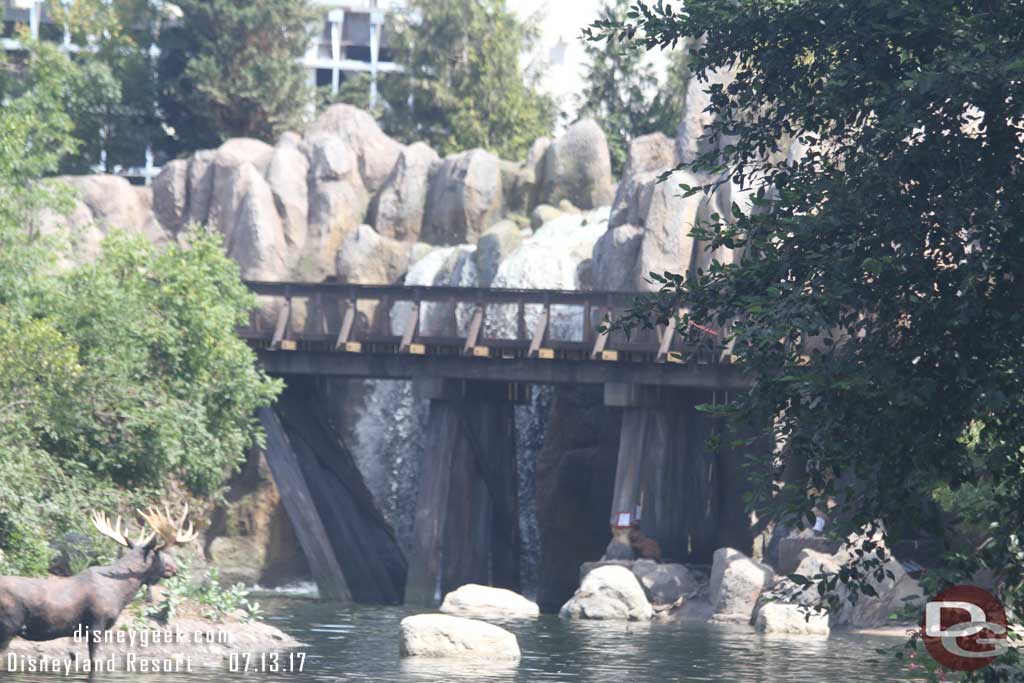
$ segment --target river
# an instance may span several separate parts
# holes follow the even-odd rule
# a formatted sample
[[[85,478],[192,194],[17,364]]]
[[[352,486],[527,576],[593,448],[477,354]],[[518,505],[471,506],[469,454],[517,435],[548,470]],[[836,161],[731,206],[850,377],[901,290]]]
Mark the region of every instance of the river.
[[[516,634],[524,657],[517,665],[399,658],[398,646],[399,621],[414,611],[400,607],[340,606],[304,598],[275,596],[261,599],[266,619],[306,643],[290,660],[295,667],[303,660],[302,673],[232,673],[228,670],[170,674],[98,674],[97,680],[116,682],[193,683],[200,681],[314,681],[384,683],[510,682],[523,683],[659,683],[675,681],[708,681],[738,683],[848,683],[913,680],[890,655],[878,655],[875,648],[898,648],[902,639],[835,633],[827,640],[763,636],[744,627],[688,622],[679,624],[568,622],[549,614],[538,619],[502,624]],[[40,683],[46,681],[87,681],[86,675],[4,674],[3,683]],[[277,661],[280,668],[288,668],[289,656],[283,653]],[[260,668],[260,659],[252,658],[249,668]]]

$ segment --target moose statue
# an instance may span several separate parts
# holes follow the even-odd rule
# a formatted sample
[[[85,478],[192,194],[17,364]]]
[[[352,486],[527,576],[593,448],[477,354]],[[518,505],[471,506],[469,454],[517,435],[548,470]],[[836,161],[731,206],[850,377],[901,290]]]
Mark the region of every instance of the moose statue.
[[[5,650],[14,635],[33,641],[45,641],[73,635],[79,629],[91,635],[88,639],[90,660],[95,660],[98,641],[91,633],[106,631],[113,626],[123,609],[135,596],[142,586],[150,586],[177,574],[177,564],[167,552],[171,547],[191,542],[198,534],[191,522],[185,527],[188,510],[187,504],[179,519],[174,520],[166,509],[162,512],[152,509],[140,514],[150,528],[149,534],[144,524],[137,539],[132,541],[122,533],[120,516],[112,527],[106,514],[93,512],[92,523],[100,533],[128,549],[126,553],[110,565],[90,568],[74,576],[40,578],[0,577],[0,652]]]

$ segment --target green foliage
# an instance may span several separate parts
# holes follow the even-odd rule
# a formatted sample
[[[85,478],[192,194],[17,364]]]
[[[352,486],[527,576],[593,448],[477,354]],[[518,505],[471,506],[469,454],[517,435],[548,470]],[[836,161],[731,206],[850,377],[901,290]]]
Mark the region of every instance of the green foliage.
[[[75,98],[68,105],[68,111],[75,123],[75,137],[84,142],[76,153],[63,158],[60,170],[65,173],[85,173],[101,161],[101,150],[106,150],[106,166],[142,166],[147,143],[161,144],[164,137],[155,107],[156,89],[153,60],[149,49],[154,45],[161,21],[158,4],[145,0],[70,0],[51,4],[49,10],[55,22],[67,27],[74,44],[89,47],[74,54],[75,62],[82,71],[82,78],[76,82]]]
[[[94,263],[58,268],[58,258],[68,255],[68,236],[42,234],[32,221],[45,208],[66,208],[69,190],[39,177],[55,171],[62,155],[74,149],[73,122],[64,107],[81,70],[52,46],[34,45],[29,54],[30,87],[6,89],[4,114],[0,120],[0,449],[0,572],[42,574],[69,530],[96,537],[86,522],[85,507],[109,510],[137,506],[173,481],[183,481],[194,494],[211,495],[259,434],[251,416],[256,408],[271,402],[279,386],[255,367],[250,349],[235,335],[235,326],[244,321],[254,301],[240,281],[236,265],[224,255],[220,237],[203,232],[191,233],[188,245],[158,249],[140,237],[109,236]]]
[[[392,39],[399,60],[408,70],[403,76],[382,80],[381,92],[387,104],[381,116],[385,131],[405,142],[425,140],[443,155],[476,147],[485,148],[505,158],[523,158],[533,140],[550,132],[556,115],[554,102],[534,89],[534,79],[520,67],[520,56],[536,39],[536,27],[518,20],[502,0],[411,0],[406,15],[397,17]]]
[[[204,618],[222,622],[225,618],[237,616],[240,612],[245,621],[258,620],[263,613],[259,603],[248,599],[249,592],[244,584],[238,583],[226,588],[221,587],[219,573],[216,568],[207,569],[200,577],[190,571],[188,564],[178,560],[179,570],[177,575],[160,583],[161,597],[159,602],[147,605],[140,596],[132,605],[133,611],[140,616],[164,623],[172,621],[182,608],[197,609]]]
[[[733,321],[734,352],[754,385],[733,412],[748,423],[774,426],[767,442],[786,444],[780,454],[761,450],[751,462],[760,514],[799,517],[813,503],[835,496],[842,531],[877,520],[911,520],[951,542],[967,525],[986,530],[980,543],[950,559],[948,579],[966,580],[980,567],[994,571],[1003,603],[1018,614],[1024,607],[1024,556],[1018,540],[1024,525],[1024,363],[1021,265],[1024,261],[1024,167],[1024,65],[1019,48],[1024,16],[1020,4],[934,0],[834,2],[826,1],[692,0],[679,12],[667,5],[638,3],[625,23],[605,22],[595,27],[649,48],[669,46],[687,36],[705,36],[705,46],[694,55],[693,70],[703,81],[710,70],[736,70],[732,82],[711,86],[711,108],[717,117],[705,137],[707,153],[689,168],[710,185],[691,189],[698,196],[723,178],[752,190],[756,211],[734,205],[732,216],[714,217],[693,233],[715,246],[743,248],[745,258],[729,265],[718,263],[688,279],[665,279],[661,302],[650,301],[622,323],[628,327],[667,319],[680,303],[690,308],[689,320],[711,325]],[[919,514],[937,487],[956,492],[965,487],[984,487],[961,512],[970,518],[942,525]],[[796,140],[808,151],[787,159],[785,141]]]
[[[181,25],[163,30],[160,36],[161,54],[158,67],[160,85],[159,102],[166,121],[174,130],[175,140],[181,148],[189,150],[213,146],[230,137],[252,137],[272,142],[283,131],[300,127],[313,95],[299,59],[304,55],[321,14],[306,0],[182,0],[177,3],[183,13]]]
[[[664,84],[642,47],[628,40],[620,40],[616,35],[609,35],[600,43],[592,41],[585,44],[584,49],[587,59],[584,76],[585,85],[580,100],[579,117],[592,117],[600,124],[608,139],[613,173],[621,175],[627,156],[629,143],[633,138],[659,131],[673,138],[683,113],[686,90],[689,79],[688,48],[693,41],[685,41],[669,54]],[[630,0],[609,0],[600,11],[600,20],[606,22],[621,22],[625,20]]]

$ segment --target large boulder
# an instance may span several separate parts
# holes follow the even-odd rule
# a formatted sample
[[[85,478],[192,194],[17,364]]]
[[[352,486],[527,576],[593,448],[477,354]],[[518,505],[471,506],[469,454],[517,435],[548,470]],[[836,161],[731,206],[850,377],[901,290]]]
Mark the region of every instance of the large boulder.
[[[627,224],[608,229],[594,245],[593,256],[595,278],[594,285],[595,290],[618,291],[629,291],[635,289],[641,275],[638,271],[638,259],[644,234],[643,228]]]
[[[166,231],[173,233],[177,233],[186,225],[188,217],[187,210],[189,166],[190,162],[186,159],[176,159],[166,163],[153,182],[153,210],[157,218]]]
[[[442,614],[421,614],[404,618],[401,622],[400,653],[402,657],[463,657],[502,660],[519,660],[521,655],[516,637],[508,631],[495,625],[480,621]]]
[[[283,222],[284,236],[291,251],[299,249],[305,244],[308,221],[308,185],[309,163],[307,157],[295,144],[283,143],[274,148],[266,173],[266,178],[272,191],[274,200]]]
[[[238,183],[240,188],[246,188],[235,216],[234,226],[227,241],[228,255],[237,262],[243,279],[276,281],[288,280],[288,247],[281,218],[278,214],[273,193],[270,186],[252,164],[245,164],[238,168]]]
[[[570,125],[566,132],[545,150],[539,201],[554,205],[565,198],[580,209],[592,209],[611,204],[614,192],[607,141],[599,125],[594,120],[586,119]]]
[[[565,618],[577,618],[581,619],[647,621],[653,616],[653,610],[640,583],[632,571],[622,566],[606,565],[593,570],[587,574],[573,597],[562,608],[559,615]]]
[[[418,142],[403,150],[380,192],[374,199],[370,208],[370,221],[381,235],[395,239],[414,241],[418,239],[422,228],[431,173],[439,161],[438,155],[426,143]]]
[[[497,273],[500,263],[520,245],[523,240],[522,231],[514,221],[508,220],[502,220],[487,229],[477,242],[477,248],[474,253],[474,259],[477,269],[480,286],[488,287]]]
[[[732,548],[720,548],[713,554],[713,563],[709,586],[710,600],[714,610],[713,620],[734,623],[750,623],[753,612],[763,591],[769,586],[773,576],[772,570]]]
[[[502,184],[499,159],[483,149],[474,149],[446,158],[431,178],[421,239],[431,244],[444,245],[467,243],[475,244],[480,234],[500,216],[503,205]]]
[[[663,563],[656,563],[650,560],[639,560],[633,563],[632,570],[644,589],[650,602],[654,605],[670,605],[695,594],[700,588],[700,583],[698,579],[691,571],[681,564]]]
[[[312,137],[325,136],[338,138],[355,152],[359,172],[363,184],[372,195],[384,186],[402,151],[402,145],[383,133],[371,115],[362,110],[347,104],[337,104],[328,108],[321,113],[307,131],[307,136]]]
[[[221,232],[225,237],[226,241],[230,243],[238,218],[238,212],[248,191],[248,181],[254,178],[263,176],[273,152],[273,148],[265,143],[258,140],[246,138],[235,138],[227,141],[218,148],[212,159],[208,173],[212,174],[212,189],[209,200],[209,209],[204,220],[211,227]],[[255,174],[242,171],[247,167],[256,170]]]
[[[661,172],[675,165],[675,141],[659,131],[635,138],[630,142],[626,162],[623,173],[623,177],[642,173]]]
[[[770,634],[814,636],[828,636],[830,631],[828,614],[823,611],[792,604],[785,604],[772,602],[762,606],[758,612],[755,622],[755,627],[758,631]]]
[[[413,246],[410,242],[402,242],[380,235],[370,226],[363,224],[350,233],[337,253],[337,276],[341,282],[360,284],[396,284],[408,269]]]
[[[583,563],[580,568],[580,583],[593,571],[604,566],[620,566],[630,570],[641,584],[650,603],[655,607],[674,604],[682,598],[692,597],[701,590],[702,583],[699,577],[683,565],[670,563],[657,563],[652,560],[614,559],[605,557],[602,561]]]
[[[305,244],[295,266],[294,277],[307,281],[319,281],[336,274],[336,254],[347,236],[362,224],[370,198],[359,174],[356,154],[352,147],[333,137],[321,137],[308,140],[311,171],[308,223]]]
[[[535,603],[510,590],[475,584],[466,584],[446,595],[440,608],[441,612],[457,616],[473,618],[502,618],[506,619],[523,618],[534,618],[539,616],[539,608]]]
[[[908,605],[919,605],[924,603],[924,592],[919,583],[908,574],[901,564],[884,545],[880,536],[876,536],[874,540],[885,550],[886,559],[882,565],[885,575],[881,581],[874,577],[874,571],[870,570],[870,583],[876,594],[875,596],[860,595],[856,605],[852,605],[845,601],[845,590],[839,594],[844,598],[844,605],[837,622],[860,628],[878,627],[888,623],[890,614]],[[863,535],[850,537],[854,545],[839,550],[831,559],[836,568],[851,564],[855,559],[855,553],[863,539]],[[813,558],[813,551],[803,550],[808,558]],[[798,571],[811,569],[802,562]]]
[[[213,192],[213,160],[216,155],[217,150],[201,150],[192,155],[189,160],[188,171],[188,201],[187,222],[201,224],[206,224]]]
[[[118,176],[106,175],[88,175],[84,176],[63,176],[58,180],[70,186],[90,212],[95,222],[106,232],[112,230],[123,230],[131,232],[143,232],[149,217],[146,207],[127,179]]]

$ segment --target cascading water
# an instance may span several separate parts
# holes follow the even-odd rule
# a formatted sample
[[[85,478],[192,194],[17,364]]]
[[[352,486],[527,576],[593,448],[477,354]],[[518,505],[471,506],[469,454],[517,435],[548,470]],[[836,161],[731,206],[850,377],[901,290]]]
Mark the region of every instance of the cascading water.
[[[419,463],[428,416],[428,403],[414,397],[412,382],[398,380],[370,381],[361,415],[356,423],[353,455],[381,512],[394,529],[402,547],[408,552],[412,545]],[[476,247],[464,245],[433,250],[411,266],[403,282],[407,285],[475,286],[477,281],[472,255]],[[456,321],[451,307],[444,304],[424,303],[421,310],[420,328],[425,335],[444,334],[447,327]],[[389,313],[392,332],[399,335],[411,302],[397,302]]]
[[[362,413],[356,424],[353,454],[384,516],[394,528],[404,549],[411,548],[419,463],[424,444],[428,404],[414,395],[411,381],[375,381],[370,383]],[[594,243],[607,230],[608,207],[585,213],[564,215],[545,224],[502,261],[491,286],[497,288],[580,290],[581,286],[581,263],[591,258]],[[546,431],[552,388],[533,386],[529,402],[515,408],[521,537],[522,589],[529,595],[536,593],[539,550],[534,483],[535,464]],[[475,246],[461,245],[432,250],[412,265],[404,281],[406,285],[421,285],[475,287],[479,282],[473,258]],[[472,313],[471,307],[439,303],[423,303],[419,326],[423,335],[465,335]],[[581,310],[553,305],[548,334],[553,339],[582,340],[584,322]],[[514,338],[518,329],[516,306],[490,306],[486,312],[484,336]],[[394,303],[389,313],[393,335],[401,333],[411,302]],[[542,306],[526,306],[525,317],[527,331],[533,329],[542,310]]]
[[[492,284],[496,288],[577,290],[581,288],[580,276],[581,264],[591,258],[594,244],[607,228],[609,209],[604,208],[582,214],[562,216],[545,224],[526,240],[501,263]],[[521,540],[522,591],[532,598],[537,590],[540,549],[535,490],[535,467],[547,427],[553,390],[551,386],[531,385],[529,402],[515,407],[517,461]],[[582,340],[583,328],[582,310],[552,305],[548,335],[553,339]],[[518,326],[516,306],[488,306],[485,325],[486,335],[490,337],[516,337]],[[532,330],[542,312],[542,306],[525,306],[524,316],[527,330]]]

